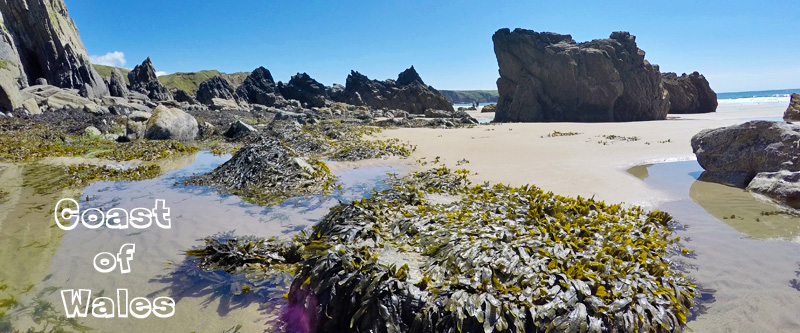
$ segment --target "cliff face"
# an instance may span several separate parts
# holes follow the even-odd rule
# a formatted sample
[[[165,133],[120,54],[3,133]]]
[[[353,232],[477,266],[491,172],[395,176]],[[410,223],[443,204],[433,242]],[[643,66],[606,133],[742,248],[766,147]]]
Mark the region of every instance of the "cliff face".
[[[662,73],[662,77],[664,88],[669,92],[670,108],[669,114],[703,113],[714,112],[718,105],[716,94],[711,88],[705,77],[697,72],[691,74],[678,76],[674,73]]]
[[[6,52],[0,51],[1,60],[12,62],[22,72],[17,77],[20,87],[32,84],[39,78],[45,78],[49,84],[64,88],[78,88],[85,97],[96,97],[108,95],[108,89],[100,75],[92,67],[73,20],[69,18],[66,6],[62,0],[0,0],[0,13],[3,17],[3,40],[1,48]]]
[[[665,90],[662,85],[658,66],[652,65],[644,59],[644,52],[636,46],[635,37],[625,32],[613,32],[609,38],[577,44],[570,36],[551,33],[542,33],[521,29],[500,29],[493,35],[494,47],[498,62],[500,77],[497,82],[499,96],[495,121],[508,122],[575,121],[584,122],[631,121],[665,119],[669,108],[669,101]]]

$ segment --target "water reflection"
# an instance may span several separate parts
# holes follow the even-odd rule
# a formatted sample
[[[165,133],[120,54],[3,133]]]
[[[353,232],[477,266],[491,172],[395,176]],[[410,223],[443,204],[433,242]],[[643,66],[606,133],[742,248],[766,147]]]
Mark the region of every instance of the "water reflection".
[[[657,188],[666,189],[689,188],[689,197],[714,217],[724,222],[738,231],[753,238],[760,239],[776,238],[793,239],[800,236],[800,218],[790,211],[786,210],[758,197],[743,189],[706,181],[698,180],[703,170],[696,161],[686,161],[637,166],[627,171]]]
[[[152,208],[156,199],[164,199],[171,210],[172,228],[125,229],[119,230],[103,228],[92,230],[81,227],[65,232],[53,227],[52,210],[61,193],[40,203],[41,215],[21,215],[27,209],[14,206],[20,218],[30,220],[25,224],[15,223],[2,225],[4,235],[14,242],[0,242],[3,249],[0,267],[16,267],[16,270],[0,269],[6,280],[21,280],[15,291],[19,304],[51,304],[58,315],[64,312],[59,292],[42,292],[64,289],[91,289],[93,294],[116,295],[116,289],[129,289],[130,298],[171,296],[177,303],[175,315],[169,318],[150,317],[143,319],[113,318],[99,319],[91,316],[81,319],[81,323],[100,331],[116,332],[123,331],[190,331],[219,332],[240,324],[242,332],[264,331],[264,325],[275,318],[271,313],[283,299],[281,290],[290,280],[290,276],[276,276],[270,279],[256,282],[246,276],[221,272],[203,272],[194,268],[192,260],[184,255],[185,251],[201,244],[200,239],[217,234],[244,235],[285,238],[316,223],[334,206],[341,202],[369,196],[373,189],[384,187],[383,180],[389,172],[400,172],[397,167],[367,167],[335,173],[343,189],[329,196],[314,196],[294,198],[278,206],[263,207],[250,204],[232,195],[219,195],[216,190],[205,187],[175,185],[184,178],[196,173],[206,173],[231,157],[215,156],[205,151],[163,162],[162,169],[171,171],[157,178],[136,182],[101,182],[90,185],[79,194],[81,209],[118,207],[129,211],[135,208]],[[124,243],[135,243],[135,253],[129,274],[121,274],[117,271],[105,274],[94,270],[92,257],[101,252],[116,252]],[[13,316],[4,316],[7,326],[17,328],[38,327],[29,312],[18,312]],[[18,255],[32,248],[46,256]],[[39,273],[25,273],[27,267],[34,267],[42,266]],[[36,241],[47,246],[49,250],[38,249]],[[31,293],[22,293],[23,281]],[[245,285],[258,292],[243,292]],[[31,197],[30,193],[24,192],[22,198]],[[36,191],[28,186],[24,191]],[[30,238],[23,231],[28,229]]]

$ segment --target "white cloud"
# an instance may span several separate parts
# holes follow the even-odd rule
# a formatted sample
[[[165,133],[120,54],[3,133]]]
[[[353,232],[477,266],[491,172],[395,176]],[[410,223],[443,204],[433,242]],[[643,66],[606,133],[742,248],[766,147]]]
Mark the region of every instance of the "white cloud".
[[[157,77],[164,76],[162,75],[166,75],[170,74],[164,71],[156,71],[156,73],[155,73]]]
[[[118,51],[114,51],[101,56],[90,55],[89,57],[91,62],[94,64],[104,65],[118,67],[123,67],[126,63],[125,56],[123,52]]]

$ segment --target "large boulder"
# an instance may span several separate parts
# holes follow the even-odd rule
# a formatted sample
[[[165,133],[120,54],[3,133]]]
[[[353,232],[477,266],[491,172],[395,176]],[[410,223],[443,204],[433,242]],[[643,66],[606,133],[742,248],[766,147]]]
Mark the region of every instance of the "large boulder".
[[[613,32],[609,38],[581,43],[576,43],[571,36],[552,33],[542,33],[521,29],[500,29],[493,35],[494,47],[499,67],[500,77],[497,82],[499,96],[495,118],[496,122],[538,122],[561,121],[594,122],[631,121],[665,119],[669,108],[667,93],[661,83],[661,76],[657,66],[651,64],[644,59],[645,53],[636,46],[635,37],[626,32]]]
[[[147,121],[144,138],[154,140],[162,140],[171,139],[181,141],[190,141],[195,139],[198,134],[198,124],[195,118],[189,114],[181,110],[173,108],[168,108],[160,104],[153,110],[152,114]]]
[[[130,84],[130,90],[147,95],[150,99],[158,101],[165,101],[173,99],[172,95],[167,88],[158,81],[155,69],[150,58],[149,57],[144,60],[142,64],[135,66],[133,70],[127,74]]]
[[[784,114],[783,119],[787,121],[800,121],[800,94],[792,93],[790,98],[790,102]]]
[[[109,79],[108,86],[111,96],[117,97],[128,98],[128,89],[123,77],[121,73],[118,68],[112,66],[111,74]]]
[[[345,88],[341,93],[337,93],[334,97],[338,101],[356,105],[364,105],[376,109],[399,109],[415,114],[422,114],[428,109],[434,109],[450,111],[454,111],[452,104],[438,91],[430,86],[426,86],[416,71],[413,66],[400,74],[397,80],[387,80],[383,81],[371,80],[364,75],[354,71],[347,77]]]
[[[697,72],[688,75],[684,74],[679,77],[674,73],[662,73],[663,86],[668,91],[670,104],[669,113],[676,114],[703,113],[715,112],[718,105],[716,93],[711,89],[709,84],[705,77]]]
[[[323,107],[330,103],[328,93],[328,89],[322,84],[312,78],[306,73],[299,73],[291,77],[289,82],[285,84],[281,82],[277,85],[282,96],[287,99],[294,99],[310,107]]]
[[[236,95],[251,104],[258,104],[268,106],[272,106],[278,104],[282,99],[278,87],[269,71],[263,67],[259,67],[252,72],[236,90]]]
[[[720,128],[703,130],[694,136],[690,142],[699,164],[705,169],[704,178],[715,181],[744,188],[759,173],[765,172],[792,171],[800,171],[800,125],[783,122],[759,121],[751,121],[741,124]]]
[[[108,90],[102,78],[93,68],[74,22],[69,16],[64,0],[0,0],[0,11],[2,27],[0,34],[0,66],[6,73],[0,75],[0,81],[17,80],[18,85],[17,89],[26,87],[40,78],[46,79],[49,84],[63,88],[72,88],[83,92],[83,97],[94,98],[108,95]],[[21,103],[25,101],[8,102],[8,97],[11,87],[4,83],[0,88],[0,103],[5,104]]]
[[[227,100],[234,100],[236,96],[235,92],[229,82],[218,76],[215,76],[202,82],[199,86],[196,97],[199,102],[208,105],[213,105],[213,99],[216,98]]]

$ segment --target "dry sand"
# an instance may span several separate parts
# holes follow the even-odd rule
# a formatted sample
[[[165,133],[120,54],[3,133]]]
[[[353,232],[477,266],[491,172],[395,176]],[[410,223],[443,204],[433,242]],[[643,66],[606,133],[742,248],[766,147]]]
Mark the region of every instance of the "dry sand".
[[[689,228],[677,231],[684,245],[697,253],[696,259],[681,259],[689,264],[689,273],[703,288],[712,289],[715,302],[708,304],[708,312],[688,324],[692,332],[800,332],[800,236],[793,242],[780,239],[758,240],[741,233],[741,227],[728,225],[714,215],[723,215],[691,203],[688,183],[679,191],[653,187],[626,171],[633,166],[658,162],[689,160],[695,159],[690,144],[691,137],[702,129],[726,126],[757,118],[772,118],[782,116],[785,105],[767,103],[744,108],[740,105],[721,105],[717,113],[692,115],[670,115],[668,120],[661,121],[618,123],[526,123],[482,125],[473,128],[448,130],[416,128],[384,131],[380,136],[397,138],[417,146],[416,152],[406,161],[411,169],[428,169],[437,156],[449,167],[466,168],[474,173],[473,180],[514,185],[532,184],[559,194],[589,197],[614,202],[621,202],[668,210]],[[553,131],[581,133],[573,136],[547,137]],[[608,140],[604,135],[639,138],[635,141]],[[493,114],[473,112],[475,118],[491,118]],[[729,193],[723,188],[718,194],[724,197]],[[468,164],[457,165],[461,159],[469,160]],[[428,161],[426,166],[421,165],[415,160]],[[727,207],[737,204],[728,202]]]

